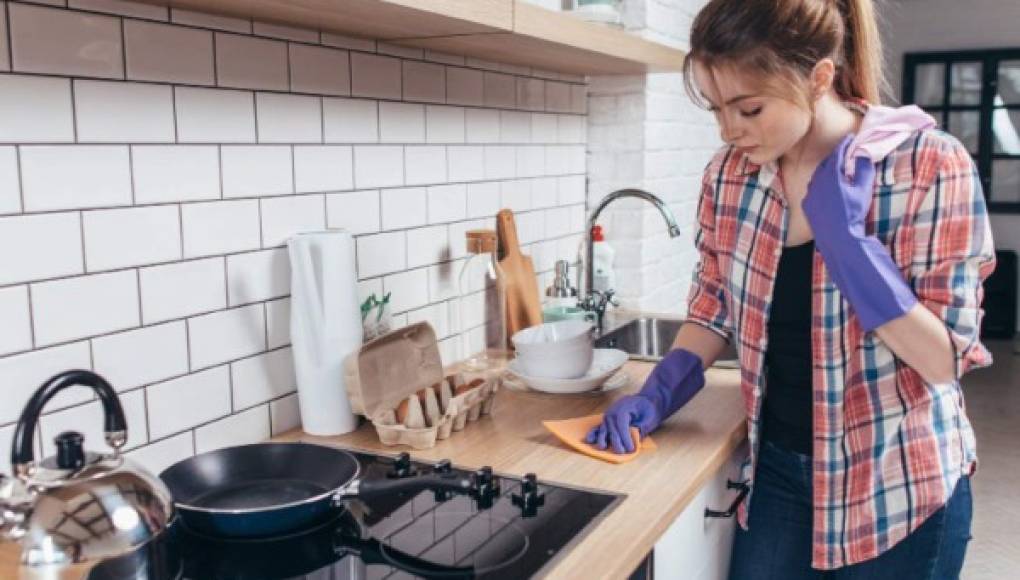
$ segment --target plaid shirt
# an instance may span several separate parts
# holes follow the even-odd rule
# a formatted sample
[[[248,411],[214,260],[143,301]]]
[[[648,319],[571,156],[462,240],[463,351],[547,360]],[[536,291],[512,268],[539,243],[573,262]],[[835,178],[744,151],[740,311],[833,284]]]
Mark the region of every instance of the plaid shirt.
[[[894,355],[874,332],[863,332],[853,310],[830,280],[822,256],[815,250],[812,282],[813,432],[813,568],[832,569],[875,558],[906,537],[946,503],[959,477],[972,472],[976,463],[974,435],[966,415],[959,380],[932,385]],[[874,196],[865,228],[883,242],[919,300],[945,324],[955,351],[957,379],[968,369],[991,365],[991,355],[979,341],[983,280],[992,272],[995,262],[991,232],[979,179],[969,154],[956,139],[935,129],[918,131],[876,166]],[[688,301],[688,319],[736,342],[751,451],[744,478],[752,484],[759,440],[762,401],[766,391],[764,361],[771,294],[788,225],[787,205],[775,162],[759,166],[728,146],[717,154],[706,169],[699,206],[695,241],[700,255]],[[740,509],[739,521],[746,529],[749,498]]]

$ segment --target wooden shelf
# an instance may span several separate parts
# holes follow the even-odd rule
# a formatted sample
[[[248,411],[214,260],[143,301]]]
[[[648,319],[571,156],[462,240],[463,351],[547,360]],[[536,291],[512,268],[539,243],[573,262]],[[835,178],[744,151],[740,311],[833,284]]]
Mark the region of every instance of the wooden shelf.
[[[488,60],[574,74],[596,75],[678,71],[682,69],[684,52],[616,29],[585,22],[568,14],[550,11],[520,0],[141,0],[148,3],[296,26],[385,41],[395,44],[425,48]]]

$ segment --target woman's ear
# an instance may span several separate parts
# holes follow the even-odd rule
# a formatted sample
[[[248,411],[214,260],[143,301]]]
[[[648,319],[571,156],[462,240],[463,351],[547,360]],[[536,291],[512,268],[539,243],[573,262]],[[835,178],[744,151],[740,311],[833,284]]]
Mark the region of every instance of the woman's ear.
[[[826,94],[833,86],[835,78],[836,69],[835,64],[831,58],[822,58],[813,68],[810,76],[811,94],[813,100],[816,101]]]

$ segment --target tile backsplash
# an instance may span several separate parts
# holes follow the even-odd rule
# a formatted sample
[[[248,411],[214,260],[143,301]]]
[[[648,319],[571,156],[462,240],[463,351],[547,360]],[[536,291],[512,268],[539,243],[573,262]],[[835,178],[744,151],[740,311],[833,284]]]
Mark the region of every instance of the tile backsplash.
[[[14,423],[29,395],[51,374],[71,368],[93,369],[108,378],[120,393],[128,419],[130,453],[156,471],[185,456],[217,447],[261,440],[299,425],[289,334],[289,266],[284,243],[293,233],[343,227],[356,236],[359,294],[391,292],[396,324],[429,320],[441,335],[444,360],[456,359],[449,304],[467,229],[492,226],[494,213],[504,206],[515,210],[522,243],[535,260],[542,288],[550,281],[554,260],[574,257],[583,230],[587,133],[586,84],[583,78],[336,35],[119,0],[70,0],[39,2],[0,1],[0,322],[0,467],[5,471]],[[99,404],[86,389],[75,387],[49,403],[36,435],[40,452],[52,453],[52,437],[69,427],[85,432],[90,448],[103,447]]]

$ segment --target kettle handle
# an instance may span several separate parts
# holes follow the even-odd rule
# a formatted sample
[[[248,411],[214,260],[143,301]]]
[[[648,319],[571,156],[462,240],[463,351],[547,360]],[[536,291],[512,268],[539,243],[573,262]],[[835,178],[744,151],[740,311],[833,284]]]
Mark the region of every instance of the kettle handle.
[[[125,416],[118,396],[110,384],[96,373],[86,370],[70,370],[58,374],[47,380],[31,397],[22,412],[14,432],[11,456],[11,462],[15,475],[22,477],[27,475],[34,463],[34,432],[44,406],[58,392],[72,386],[79,385],[92,388],[99,397],[103,407],[105,436],[109,445],[117,451],[124,445],[127,439],[127,429]]]

